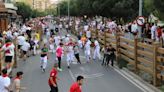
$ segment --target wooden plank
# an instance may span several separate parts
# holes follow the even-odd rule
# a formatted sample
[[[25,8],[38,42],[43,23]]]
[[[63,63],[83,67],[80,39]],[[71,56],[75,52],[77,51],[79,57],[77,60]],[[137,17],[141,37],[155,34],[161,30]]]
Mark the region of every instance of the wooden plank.
[[[131,46],[125,43],[120,43],[120,46],[132,52],[134,52],[134,47]]]
[[[149,49],[149,50],[153,51],[153,45],[148,44],[144,43],[138,42],[137,46],[143,48]]]
[[[160,79],[164,80],[164,75],[161,75],[159,72],[157,75],[158,80],[159,79]]]
[[[163,71],[164,70],[164,66],[160,65],[158,65],[157,68],[158,69],[161,71]]]
[[[153,58],[153,53],[146,51],[141,50],[137,50],[137,53],[140,55],[142,55],[149,58]]]
[[[115,40],[107,39],[106,41],[110,43],[112,43],[116,44],[116,41]]]
[[[132,40],[122,37],[120,37],[120,42],[123,42],[128,43],[134,45],[134,40]]]
[[[134,60],[133,60],[126,56],[122,54],[121,55],[120,54],[121,58],[125,59],[126,61],[132,64],[135,63]]]
[[[138,61],[148,65],[148,66],[153,67],[153,62],[147,60],[141,57],[137,57],[137,59]]]
[[[153,70],[149,68],[139,64],[137,66],[138,70],[139,69],[147,72],[153,75]]]
[[[157,61],[160,62],[164,62],[164,56],[157,56]]]
[[[122,53],[128,57],[134,59],[134,53],[132,53],[121,48],[119,49],[120,51],[120,53]]]
[[[114,34],[106,33],[106,37],[109,38],[114,38],[116,37],[112,35]]]
[[[158,53],[163,54],[164,54],[164,48],[160,48],[162,47],[158,48],[157,52],[158,50]]]

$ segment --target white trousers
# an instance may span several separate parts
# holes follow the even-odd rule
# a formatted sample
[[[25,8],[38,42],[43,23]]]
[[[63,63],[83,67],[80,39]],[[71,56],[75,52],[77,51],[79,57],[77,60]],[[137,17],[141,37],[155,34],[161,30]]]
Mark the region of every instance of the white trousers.
[[[71,53],[67,53],[67,64],[69,67],[71,63],[72,63],[74,59],[74,54],[70,52]]]
[[[91,51],[89,50],[85,50],[85,54],[87,62],[89,62],[91,55]]]
[[[47,65],[47,56],[43,57],[41,57],[41,62],[40,62],[42,67],[44,68],[42,69],[46,69]]]
[[[94,59],[98,58],[100,61],[100,48],[96,48],[94,51],[93,58]]]
[[[54,44],[50,44],[50,50],[53,54],[55,51]]]

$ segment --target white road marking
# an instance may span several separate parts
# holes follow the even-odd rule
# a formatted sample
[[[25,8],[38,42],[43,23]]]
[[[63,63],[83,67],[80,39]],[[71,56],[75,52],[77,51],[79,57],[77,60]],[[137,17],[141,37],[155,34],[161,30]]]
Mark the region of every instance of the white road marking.
[[[139,84],[139,81],[129,76],[125,75],[127,74],[121,73],[123,72],[115,68],[113,68],[114,70],[125,78],[134,85],[144,92],[156,92],[152,90],[147,87],[140,82]],[[135,82],[133,81],[135,80]],[[133,80],[132,81],[132,79],[133,79]],[[137,83],[137,81],[138,81],[138,82]]]
[[[83,74],[75,74],[76,78],[78,75],[83,75],[85,79],[97,78],[103,76],[105,74],[100,73],[97,73],[89,75]]]
[[[70,75],[71,75],[71,76],[74,82],[75,81],[76,81],[74,76],[71,70],[68,70]]]

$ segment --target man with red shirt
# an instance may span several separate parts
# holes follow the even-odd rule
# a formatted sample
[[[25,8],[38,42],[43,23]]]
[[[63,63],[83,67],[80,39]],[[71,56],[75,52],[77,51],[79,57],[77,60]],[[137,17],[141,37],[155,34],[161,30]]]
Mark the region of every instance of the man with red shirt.
[[[70,88],[70,91],[68,92],[82,92],[81,88],[83,81],[84,77],[82,76],[78,76],[77,78],[77,82],[76,82],[73,84],[72,85]]]
[[[54,66],[50,73],[49,81],[48,82],[51,89],[50,92],[58,92],[57,79],[58,79],[57,76],[57,72],[58,74],[57,70],[58,64],[54,64]]]

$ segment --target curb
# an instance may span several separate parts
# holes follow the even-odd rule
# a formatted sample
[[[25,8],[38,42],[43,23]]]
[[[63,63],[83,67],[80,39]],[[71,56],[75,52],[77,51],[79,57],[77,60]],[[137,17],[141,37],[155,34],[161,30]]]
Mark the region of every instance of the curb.
[[[125,78],[130,82],[139,88],[144,92],[163,92],[161,91],[157,88],[150,84],[146,82],[141,78],[137,75],[133,73],[127,69],[126,68],[120,69],[116,66],[114,68],[115,71],[119,73],[119,74]]]

